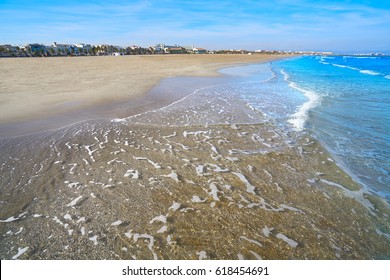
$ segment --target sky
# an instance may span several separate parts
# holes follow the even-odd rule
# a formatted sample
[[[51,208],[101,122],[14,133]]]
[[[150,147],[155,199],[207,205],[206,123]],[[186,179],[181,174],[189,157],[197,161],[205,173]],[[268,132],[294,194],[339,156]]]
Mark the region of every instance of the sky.
[[[42,43],[50,46],[53,42],[68,43],[110,44],[121,46],[137,45],[147,47],[159,43],[184,45],[193,45],[211,50],[228,49],[237,49],[258,50],[262,49],[283,50],[350,51],[360,52],[369,51],[390,51],[390,1],[380,0],[375,1],[339,0],[314,1],[310,0],[239,0],[231,1],[209,0],[159,0],[155,1],[149,0],[120,1],[102,0],[42,0],[36,1],[0,0],[0,44],[23,45],[29,43]]]

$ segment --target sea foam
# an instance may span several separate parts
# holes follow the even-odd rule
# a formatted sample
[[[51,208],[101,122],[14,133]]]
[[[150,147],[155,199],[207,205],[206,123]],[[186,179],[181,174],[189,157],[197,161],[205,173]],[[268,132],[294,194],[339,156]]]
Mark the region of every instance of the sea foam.
[[[371,70],[360,70],[359,72],[364,74],[373,75],[378,76],[376,75],[380,75],[382,74]]]
[[[309,117],[309,111],[320,104],[321,100],[321,98],[318,94],[313,91],[310,91],[302,88],[298,86],[295,82],[292,82],[288,79],[290,78],[288,74],[283,70],[281,72],[284,76],[285,81],[289,82],[289,86],[292,88],[301,92],[308,98],[308,101],[301,105],[298,109],[291,117],[288,121],[297,131],[302,131],[304,128],[305,124]]]

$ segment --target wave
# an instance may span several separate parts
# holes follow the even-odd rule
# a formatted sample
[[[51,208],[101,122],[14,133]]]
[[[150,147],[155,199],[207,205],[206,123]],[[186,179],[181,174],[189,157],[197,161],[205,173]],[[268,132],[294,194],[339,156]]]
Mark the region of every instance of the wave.
[[[333,66],[341,68],[346,68],[354,70],[361,70],[359,69],[354,67],[338,64],[332,64]]]
[[[387,75],[383,78],[390,79],[390,75]]]
[[[331,64],[334,66],[340,68],[345,68],[357,71],[361,72],[359,73],[375,76],[385,76],[386,79],[389,75],[386,76],[383,74],[382,73],[371,70],[362,69],[350,66],[348,66],[340,64]],[[323,62],[322,64],[324,64]]]
[[[343,56],[343,59],[379,59],[379,57],[375,56]]]
[[[318,94],[313,91],[307,90],[300,87],[294,82],[289,80],[290,76],[283,70],[280,71],[284,76],[284,80],[288,82],[290,87],[298,91],[303,93],[309,100],[297,108],[297,110],[291,117],[288,121],[297,131],[302,131],[304,128],[306,123],[309,118],[309,111],[317,106],[321,103],[321,98]]]
[[[376,76],[380,75],[384,75],[383,74],[370,70],[361,70],[358,72],[365,74],[372,75],[376,75]]]

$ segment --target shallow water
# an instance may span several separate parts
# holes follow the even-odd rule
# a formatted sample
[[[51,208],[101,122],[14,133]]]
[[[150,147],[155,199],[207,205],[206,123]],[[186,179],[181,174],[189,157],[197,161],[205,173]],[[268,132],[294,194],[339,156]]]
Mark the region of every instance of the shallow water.
[[[307,97],[308,101],[298,109],[291,122],[299,130],[308,129],[329,150],[339,163],[343,165],[355,179],[364,185],[368,190],[381,196],[390,202],[390,88],[390,56],[312,56],[282,61],[274,63],[274,71],[283,71],[291,87]]]

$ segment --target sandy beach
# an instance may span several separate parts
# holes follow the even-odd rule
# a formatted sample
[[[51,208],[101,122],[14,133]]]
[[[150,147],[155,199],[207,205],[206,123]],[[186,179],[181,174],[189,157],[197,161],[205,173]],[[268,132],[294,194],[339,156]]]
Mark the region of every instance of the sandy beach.
[[[119,104],[142,97],[163,78],[181,76],[219,76],[217,70],[222,67],[236,64],[271,61],[283,57],[279,55],[163,55],[148,56],[140,56],[74,57],[7,59],[0,60],[0,70],[3,77],[0,82],[0,136],[12,136],[61,127],[79,121],[103,117],[123,117],[127,114],[133,114],[128,108],[133,108],[137,114],[141,111],[137,109],[142,102],[128,105],[126,111],[121,111]],[[18,123],[17,128],[12,124]],[[147,110],[147,106],[141,110]]]
[[[120,119],[95,119],[78,123],[59,129],[12,138],[0,139],[0,259],[362,259],[385,259],[390,256],[389,221],[390,210],[384,201],[368,193],[337,165],[336,161],[309,133],[288,131],[270,122],[262,113],[230,94],[234,86],[227,84],[220,86],[208,86],[191,94],[169,106]],[[33,110],[13,115],[20,121],[29,116],[47,118],[56,112],[48,110],[40,114],[36,109],[47,101],[52,105],[73,100],[75,95],[86,108],[101,103],[140,100],[149,101],[145,93],[164,77],[199,75],[219,76],[217,69],[223,66],[277,59],[281,57],[231,56],[162,56],[158,57],[113,57],[72,59],[2,60],[2,68],[6,62],[20,69],[33,69],[40,73],[40,80],[30,76],[24,79],[34,83],[34,92],[42,94]],[[65,75],[53,70],[54,64],[80,69],[74,83],[62,81],[54,84],[42,81],[45,63],[52,63],[52,75],[59,79]],[[19,81],[14,70],[9,81],[2,81],[2,85],[27,95],[29,86]],[[67,92],[65,101],[58,97],[46,98],[48,91],[58,93]],[[198,83],[199,78],[183,82]],[[88,71],[88,61],[95,66]],[[72,90],[84,92],[83,97]],[[110,77],[104,81],[104,72]],[[88,77],[94,81],[88,86]],[[126,70],[131,60],[133,65]]]

